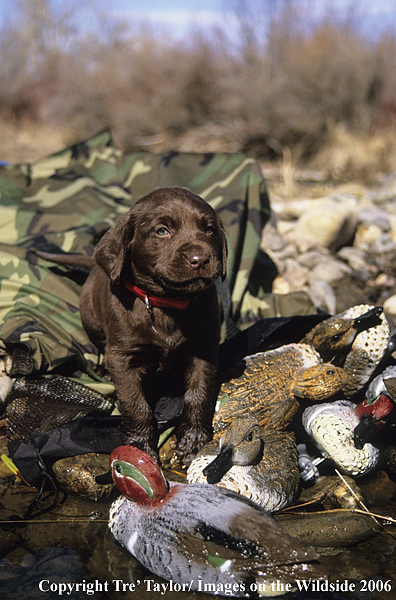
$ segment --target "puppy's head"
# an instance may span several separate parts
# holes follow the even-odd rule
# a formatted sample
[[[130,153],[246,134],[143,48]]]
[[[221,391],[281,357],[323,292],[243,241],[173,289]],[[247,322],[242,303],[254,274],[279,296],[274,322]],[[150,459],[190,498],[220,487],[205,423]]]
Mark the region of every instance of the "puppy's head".
[[[150,293],[158,295],[194,295],[209,287],[217,277],[226,278],[227,249],[225,232],[219,216],[203,199],[184,188],[176,187],[168,187],[158,189],[139,199],[128,213],[118,219],[116,226],[107,232],[100,241],[95,250],[95,259],[113,283],[124,277]]]

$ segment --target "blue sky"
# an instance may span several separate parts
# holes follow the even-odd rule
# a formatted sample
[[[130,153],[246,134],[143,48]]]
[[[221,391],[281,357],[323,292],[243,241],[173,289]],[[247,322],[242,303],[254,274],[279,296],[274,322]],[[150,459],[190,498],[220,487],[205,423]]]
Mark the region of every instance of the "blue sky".
[[[192,24],[205,27],[219,25],[224,27],[230,31],[235,27],[236,18],[232,8],[233,0],[143,0],[110,0],[117,15],[131,22],[140,21],[146,21],[167,27],[177,36],[182,36],[188,31]],[[318,9],[330,6],[341,14],[346,12],[351,5],[355,6],[368,27],[372,26],[382,28],[388,25],[396,26],[396,0],[295,0],[305,5],[315,5]],[[245,0],[248,6],[259,4],[265,5],[265,0]]]
[[[231,0],[109,0],[105,4],[112,9],[114,15],[132,24],[146,22],[161,26],[167,29],[176,37],[181,37],[185,35],[193,24],[202,27],[221,25],[231,33],[235,25],[235,16],[233,12]],[[365,24],[370,27],[383,29],[388,26],[396,27],[396,0],[295,0],[307,4],[311,3],[317,7],[330,5],[342,15],[353,3],[364,20]],[[15,4],[15,0],[0,0],[0,19],[4,18]],[[261,0],[246,0],[248,5],[253,5]],[[56,3],[61,0],[52,0]]]
[[[201,26],[223,25],[225,20],[233,17],[229,4],[224,0],[148,0],[141,2],[130,0],[112,0],[116,14],[132,21],[146,20],[167,27],[177,34],[183,34],[194,24]]]

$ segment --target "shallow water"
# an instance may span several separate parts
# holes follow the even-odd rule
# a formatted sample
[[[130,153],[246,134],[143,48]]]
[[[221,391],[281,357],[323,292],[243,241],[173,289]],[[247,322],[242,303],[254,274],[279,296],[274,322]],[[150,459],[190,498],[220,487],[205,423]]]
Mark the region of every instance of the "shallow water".
[[[135,598],[142,600],[158,600],[162,597],[172,600],[178,599],[205,600],[213,599],[214,595],[179,590],[177,585],[170,589],[169,584],[147,572],[121,547],[115,542],[107,526],[108,510],[117,492],[110,499],[97,501],[86,500],[72,495],[61,497],[61,504],[55,509],[24,523],[19,520],[35,497],[36,492],[27,490],[26,486],[5,484],[0,487],[0,500],[2,519],[0,537],[0,593],[2,600],[46,600],[52,598],[115,600]],[[311,590],[293,592],[283,596],[286,600],[391,600],[396,597],[396,536],[396,527],[391,527],[360,543],[343,549],[326,550],[320,559],[330,572],[329,583],[335,586],[327,592],[323,581]],[[389,516],[396,517],[396,507],[390,502],[387,507]],[[80,583],[80,591],[66,587],[73,582]]]

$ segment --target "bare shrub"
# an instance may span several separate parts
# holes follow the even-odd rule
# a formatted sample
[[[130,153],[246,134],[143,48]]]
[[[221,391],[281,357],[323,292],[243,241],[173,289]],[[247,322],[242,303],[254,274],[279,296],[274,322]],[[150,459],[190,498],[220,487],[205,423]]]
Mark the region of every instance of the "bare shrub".
[[[330,11],[319,18],[313,14],[314,1],[306,2],[304,12],[295,0],[262,0],[255,3],[245,0],[232,0],[240,26],[237,39],[230,39],[225,30],[216,29],[205,34],[197,29],[180,41],[163,31],[142,25],[129,28],[112,16],[111,5],[103,0],[78,1],[18,0],[16,16],[0,30],[0,120],[22,127],[51,127],[61,132],[65,143],[71,143],[109,126],[124,149],[136,148],[145,138],[159,150],[169,148],[245,150],[261,158],[278,159],[288,152],[294,162],[300,164],[325,157],[328,146],[341,147],[341,140],[366,140],[396,124],[396,78],[394,66],[396,34],[389,30],[374,39],[365,34],[357,18],[342,19]],[[375,146],[381,170],[391,163],[384,158],[390,143],[388,138]],[[343,167],[334,166],[333,173],[346,172],[350,159],[342,159]]]

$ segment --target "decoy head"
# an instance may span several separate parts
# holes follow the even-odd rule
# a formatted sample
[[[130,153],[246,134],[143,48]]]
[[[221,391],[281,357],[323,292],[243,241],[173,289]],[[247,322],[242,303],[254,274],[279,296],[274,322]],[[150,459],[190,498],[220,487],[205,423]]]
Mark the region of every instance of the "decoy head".
[[[110,455],[110,464],[113,480],[123,495],[132,500],[142,505],[154,505],[166,497],[169,489],[168,484],[160,468],[154,459],[149,455],[143,451],[133,446],[125,446],[117,447]]]
[[[381,430],[390,414],[394,411],[395,405],[393,401],[384,394],[380,394],[377,398],[366,399],[356,406],[354,413],[359,417],[360,421],[354,430],[354,442],[357,449],[362,449],[365,443],[371,442]]]
[[[208,483],[213,484],[218,483],[228,470],[234,465],[245,466],[258,464],[262,458],[264,445],[259,424],[255,417],[247,415],[234,420],[230,425],[220,439],[219,446],[219,453],[212,462],[207,465],[203,471]]]
[[[322,363],[307,368],[295,374],[292,380],[291,392],[299,398],[303,398],[309,400],[319,402],[328,399],[344,389],[350,379],[349,374],[341,368],[329,363]]]

